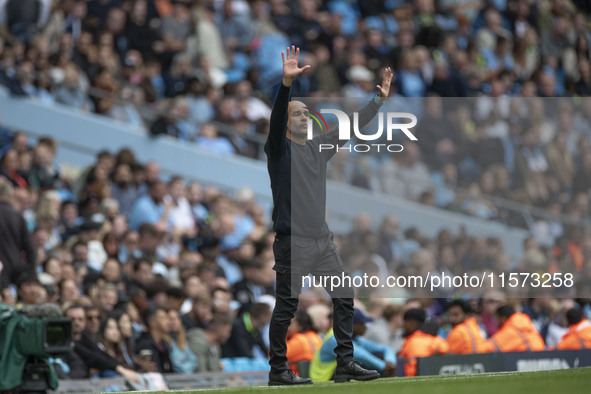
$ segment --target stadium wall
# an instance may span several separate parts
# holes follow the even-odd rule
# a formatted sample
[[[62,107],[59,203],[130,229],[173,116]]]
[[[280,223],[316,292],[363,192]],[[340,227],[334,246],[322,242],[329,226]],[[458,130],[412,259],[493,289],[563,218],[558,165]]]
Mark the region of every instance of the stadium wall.
[[[168,137],[149,138],[144,130],[106,117],[88,113],[69,107],[57,104],[49,106],[32,99],[11,97],[5,89],[0,88],[0,113],[2,125],[17,130],[23,130],[33,137],[48,135],[57,140],[59,144],[57,159],[59,163],[65,163],[82,168],[93,163],[97,152],[104,149],[114,151],[126,147],[133,149],[139,161],[158,160],[164,176],[175,174],[189,180],[196,180],[205,184],[213,184],[230,193],[243,186],[248,186],[253,190],[259,203],[268,211],[273,206],[266,167],[266,163],[244,157],[220,155],[199,149],[191,144]],[[362,212],[367,212],[377,226],[385,213],[395,215],[403,227],[417,227],[425,236],[434,237],[443,227],[457,232],[463,225],[470,236],[498,237],[503,239],[507,253],[514,258],[521,258],[523,240],[529,235],[526,231],[508,227],[502,224],[483,220],[384,195],[379,195],[341,183],[329,181],[327,189],[327,209],[330,227],[337,233],[350,231],[353,217]]]
[[[417,375],[458,375],[480,373],[517,371],[518,372],[528,372],[550,370],[566,369],[591,366],[591,348],[582,350],[562,350],[535,352],[515,352],[460,355],[448,355],[419,358],[417,362]],[[397,371],[403,370],[400,367]]]

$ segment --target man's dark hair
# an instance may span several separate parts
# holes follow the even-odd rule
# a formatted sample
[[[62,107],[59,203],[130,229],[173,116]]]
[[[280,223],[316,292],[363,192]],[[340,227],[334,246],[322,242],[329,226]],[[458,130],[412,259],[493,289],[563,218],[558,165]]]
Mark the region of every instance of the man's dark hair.
[[[297,311],[295,315],[295,319],[297,323],[301,326],[303,331],[317,331],[310,316],[309,315],[306,311]]]
[[[436,337],[439,329],[439,326],[433,321],[426,321],[420,325],[419,330],[423,332]]]
[[[96,157],[98,161],[99,160],[109,158],[113,157],[112,156],[112,154],[107,150],[103,150],[99,151]]]
[[[147,286],[146,290],[146,294],[149,299],[151,299],[156,295],[159,293],[165,293],[166,295],[168,288],[168,284],[167,280],[158,276],[156,276],[155,280]]]
[[[83,309],[84,311],[84,307],[80,304],[76,302],[74,302],[70,304],[63,310],[63,315],[66,316],[69,310],[76,309]]]
[[[447,309],[448,311],[453,307],[460,307],[465,314],[468,314],[473,313],[472,308],[468,302],[464,300],[457,299],[450,302]]]
[[[157,186],[162,185],[167,185],[161,180],[157,180],[153,182],[152,181],[149,185],[148,183],[148,191],[153,191]]]
[[[149,328],[150,326],[150,322],[154,320],[156,318],[158,311],[162,311],[166,312],[166,309],[162,307],[155,306],[149,308],[145,310],[142,317],[143,317],[144,324]]]
[[[230,325],[230,327],[233,323],[233,321],[230,315],[221,313],[219,313],[214,315],[214,316],[210,322],[208,322],[207,326],[206,331],[212,332],[216,332],[217,331],[222,327]]]
[[[156,236],[160,234],[161,233],[156,227],[156,226],[150,223],[144,223],[140,225],[138,232],[140,236],[140,237],[144,237],[145,235],[150,234]]]
[[[82,282],[82,286],[84,294],[89,294],[90,289],[94,286],[98,284],[98,282],[105,279],[102,273],[91,271],[84,278]]]
[[[577,308],[570,308],[566,313],[566,318],[569,325],[569,326],[572,325],[580,323],[583,319],[583,314],[581,309]]]
[[[168,183],[168,186],[170,186],[179,181],[184,183],[184,179],[182,177],[178,176],[175,176],[171,177]]]
[[[21,273],[18,277],[16,283],[17,288],[19,288],[24,285],[27,284],[41,284],[37,276],[34,271],[28,271]]]
[[[92,304],[88,304],[90,305],[84,305],[83,308],[85,312],[94,310],[98,310],[98,307]]]
[[[417,308],[413,308],[405,312],[403,319],[406,320],[412,320],[416,321],[420,323],[424,323],[426,319],[426,314],[424,310],[422,309]]]
[[[271,309],[269,305],[265,303],[256,303],[252,305],[250,309],[250,313],[251,317],[257,319],[263,316],[267,315],[271,313]]]
[[[169,297],[173,297],[179,299],[183,299],[187,298],[187,296],[184,290],[180,288],[176,287],[169,287],[166,291],[167,296]]]
[[[133,259],[132,262],[133,271],[134,273],[138,271],[141,267],[142,264],[147,264],[151,266],[152,266],[152,264],[148,259],[144,258],[136,258],[138,259]]]
[[[65,201],[61,203],[61,205],[60,209],[63,211],[66,206],[71,205],[78,207],[77,203],[75,201],[71,200],[65,200]]]
[[[26,132],[18,130],[19,131],[15,131],[11,139],[11,143],[14,143],[17,139],[19,137],[22,135],[27,136]]]
[[[88,247],[88,244],[82,241],[78,241],[73,244],[71,249],[72,251],[76,248],[80,246]]]
[[[514,307],[508,304],[500,306],[496,311],[496,314],[501,317],[509,318],[511,316],[515,313],[515,311]]]

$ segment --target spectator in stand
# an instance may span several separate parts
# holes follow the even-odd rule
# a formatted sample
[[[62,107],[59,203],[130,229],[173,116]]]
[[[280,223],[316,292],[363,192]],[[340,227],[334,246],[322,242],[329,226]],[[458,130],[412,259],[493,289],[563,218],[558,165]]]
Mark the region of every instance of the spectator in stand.
[[[116,360],[118,364],[123,365],[125,362],[121,346],[121,335],[116,318],[110,313],[106,318],[102,320],[98,335],[98,348],[102,350]],[[99,370],[99,377],[112,377],[117,375],[116,371],[108,369]]]
[[[204,124],[201,128],[199,135],[196,141],[197,146],[201,147],[207,150],[221,154],[233,154],[235,151],[235,149],[229,141],[225,138],[218,136],[218,132],[216,127],[212,124]]]
[[[206,329],[196,328],[190,329],[187,333],[187,342],[190,349],[196,356],[198,361],[197,366],[197,372],[216,372],[221,371],[221,365],[220,361],[222,352],[221,346],[227,342],[231,335],[232,331],[232,320],[229,315],[221,314],[216,314],[208,324]]]
[[[144,313],[144,323],[149,331],[143,333],[137,340],[135,347],[137,357],[145,358],[155,364],[155,371],[151,372],[169,373],[173,372],[169,346],[165,339],[170,331],[170,319],[166,310],[159,307],[150,307]]]
[[[184,180],[180,177],[172,177],[168,184],[168,194],[165,198],[166,201],[172,205],[169,212],[168,221],[169,228],[175,237],[190,237],[195,235],[195,221],[192,214],[190,206],[185,196],[185,187]]]
[[[397,304],[388,304],[383,310],[380,318],[369,325],[367,331],[364,336],[369,340],[388,347],[393,350],[396,355],[401,348],[403,339],[402,334],[403,334],[402,325],[403,307]]]
[[[12,183],[13,187],[17,187],[22,188],[27,187],[28,183],[26,179],[20,174],[19,169],[19,161],[18,152],[15,150],[9,150],[0,158],[0,176],[3,176],[7,179]]]
[[[262,303],[254,303],[249,311],[238,316],[234,321],[231,335],[228,341],[222,347],[222,357],[237,357],[258,358],[267,359],[268,355],[267,346],[263,340],[262,334],[261,330],[269,324],[271,317],[271,310],[268,304]]]
[[[74,346],[73,350],[64,357],[64,361],[68,364],[70,371],[68,377],[74,379],[81,379],[89,377],[89,369],[108,370],[113,370],[132,381],[137,383],[139,380],[139,376],[136,372],[121,365],[115,359],[105,352],[100,349],[95,342],[88,337],[85,330],[87,321],[83,307],[75,303],[66,308],[64,315],[72,320],[72,331]]]
[[[59,170],[55,165],[54,160],[57,148],[54,140],[46,139],[40,139],[37,145],[34,149],[34,161],[30,171],[28,181],[29,185],[37,190],[41,189],[42,191],[50,189],[54,189],[58,187],[60,183],[60,175]]]
[[[195,328],[205,328],[212,317],[212,304],[211,297],[206,292],[201,292],[192,299],[192,307],[190,312],[182,316],[182,323],[186,331]]]
[[[81,295],[81,293],[77,283],[75,279],[66,278],[61,280],[58,284],[58,294],[60,303],[63,305],[68,302],[73,302],[78,300]]]
[[[556,346],[556,350],[574,350],[591,348],[591,323],[583,315],[583,311],[578,308],[572,308],[567,311],[566,316],[569,327],[569,331],[563,336],[561,340]]]
[[[96,306],[98,307],[100,314],[104,317],[110,313],[118,302],[118,294],[117,289],[112,283],[108,283],[99,288],[98,293],[98,301]]]
[[[92,305],[85,305],[84,308],[86,319],[85,329],[87,334],[92,341],[96,343],[97,342],[100,329],[101,320],[100,311],[96,306]]]
[[[18,299],[17,306],[32,305],[40,304],[46,302],[46,298],[47,294],[44,288],[34,272],[22,272],[16,282]]]
[[[416,376],[417,372],[417,357],[426,357],[438,354],[446,354],[449,350],[449,346],[446,341],[437,336],[437,329],[432,330],[432,324],[425,324],[426,316],[425,311],[421,309],[408,309],[404,315],[404,331],[406,338],[399,355],[399,359],[404,360],[404,366],[405,376]]]
[[[483,348],[485,352],[491,352],[498,351],[503,352],[526,351],[541,351],[545,349],[545,345],[543,339],[535,328],[531,320],[527,315],[518,312],[510,305],[503,305],[498,308],[496,313],[499,330],[489,339],[485,343]]]
[[[130,218],[135,203],[139,197],[139,191],[137,186],[133,182],[133,176],[130,165],[122,163],[115,168],[113,176],[113,183],[111,187],[111,197],[115,199],[119,204],[119,210],[126,218]]]
[[[423,159],[431,169],[438,169],[444,164],[451,162],[457,164],[460,158],[460,137],[456,125],[448,119],[444,111],[442,98],[431,94],[425,100],[425,115],[417,127],[421,131],[421,135],[426,142],[419,145]]]
[[[455,300],[448,304],[449,319],[453,328],[448,335],[447,340],[449,347],[449,352],[455,354],[470,354],[483,352],[485,339],[483,338],[475,318],[472,315],[472,309],[469,303],[463,300]]]
[[[15,283],[21,273],[35,268],[36,255],[34,246],[24,218],[14,210],[10,204],[13,196],[13,187],[5,178],[0,176],[0,217],[2,217],[0,224],[0,252],[0,260],[2,267],[0,274],[0,283],[4,285]]]
[[[194,373],[196,371],[198,360],[197,358],[188,345],[187,337],[177,310],[169,310],[168,313],[170,321],[170,332],[166,335],[165,339],[168,343],[170,347],[170,356],[172,363],[172,368],[174,372],[188,374]]]
[[[304,311],[297,311],[288,329],[287,338],[288,336],[286,357],[287,357],[290,369],[299,376],[305,378],[309,377],[309,373],[310,363],[314,358],[316,351],[320,350],[322,345],[322,341],[313,325],[312,320],[308,314]]]
[[[129,220],[131,229],[138,230],[142,224],[152,224],[163,230],[167,229],[168,216],[171,206],[164,201],[167,190],[166,184],[163,182],[158,180],[148,186],[148,194],[138,199],[133,208]]]

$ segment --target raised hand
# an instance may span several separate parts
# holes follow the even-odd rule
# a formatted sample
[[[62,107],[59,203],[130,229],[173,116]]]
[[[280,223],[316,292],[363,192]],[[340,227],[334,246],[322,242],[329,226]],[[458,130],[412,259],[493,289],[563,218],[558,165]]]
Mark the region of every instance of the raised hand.
[[[286,52],[282,51],[281,53],[283,62],[283,82],[285,86],[290,86],[293,80],[299,75],[303,72],[311,67],[310,65],[306,65],[300,68],[298,64],[300,49],[292,45],[291,48],[287,46]]]
[[[392,80],[394,75],[390,67],[387,67],[384,72],[383,78],[382,85],[376,85],[379,91],[379,95],[377,95],[381,98],[387,98],[389,95]]]

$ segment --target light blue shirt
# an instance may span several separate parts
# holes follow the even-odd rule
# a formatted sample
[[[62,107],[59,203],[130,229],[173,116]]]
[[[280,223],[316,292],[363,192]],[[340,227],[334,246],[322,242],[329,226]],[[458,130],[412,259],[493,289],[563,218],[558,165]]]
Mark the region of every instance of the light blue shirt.
[[[393,350],[387,346],[379,344],[362,337],[356,336],[353,338],[354,352],[354,360],[362,364],[363,367],[380,371],[385,370],[386,362],[390,362],[396,365],[396,358]],[[336,354],[334,350],[337,345],[336,339],[333,335],[325,341],[320,350],[320,358],[323,363],[328,363],[336,360]],[[379,354],[383,355],[383,359],[375,355]]]
[[[156,224],[162,216],[164,212],[164,208],[163,204],[156,204],[150,196],[145,195],[145,196],[140,197],[133,207],[130,217],[130,227],[135,230],[139,228],[141,224],[145,223]]]

